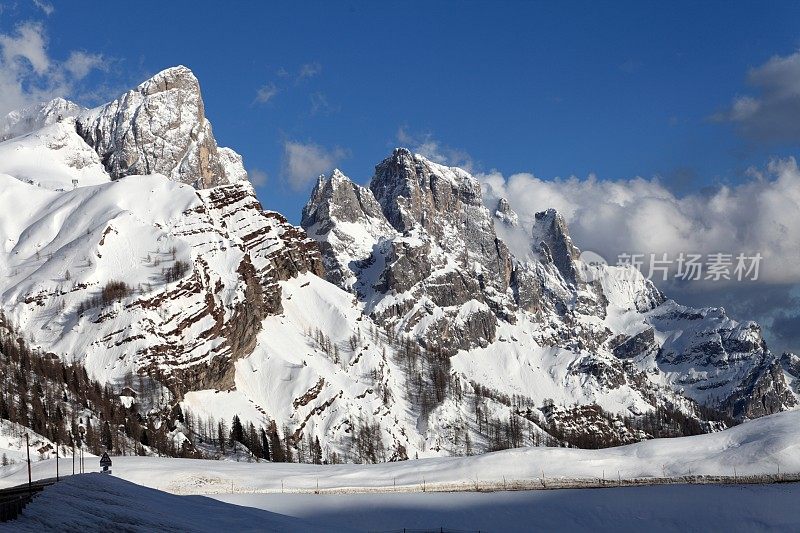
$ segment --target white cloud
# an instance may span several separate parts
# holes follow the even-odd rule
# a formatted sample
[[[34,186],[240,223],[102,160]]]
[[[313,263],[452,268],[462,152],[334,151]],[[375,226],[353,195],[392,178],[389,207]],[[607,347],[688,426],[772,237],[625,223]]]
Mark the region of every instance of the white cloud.
[[[2,51],[3,63],[6,68],[22,71],[29,65],[38,76],[46,73],[50,67],[50,60],[46,51],[46,40],[43,28],[39,23],[27,22],[17,26],[15,35],[0,34],[0,47]]]
[[[74,79],[79,80],[87,76],[93,70],[98,69],[105,70],[105,64],[103,56],[99,54],[93,54],[81,51],[72,51],[64,64],[64,68],[72,75]]]
[[[44,0],[33,0],[33,5],[41,9],[43,13],[49,17],[51,15],[55,12],[56,8],[51,3]]]
[[[256,96],[255,101],[263,104],[268,102],[278,94],[279,90],[274,83],[269,83],[258,89]]]
[[[268,176],[266,172],[258,168],[253,168],[248,171],[248,176],[249,180],[253,185],[257,187],[265,185],[268,181]]]
[[[396,137],[397,142],[404,146],[436,163],[451,166],[458,166],[470,172],[474,171],[475,165],[470,155],[465,151],[447,146],[438,141],[431,133],[410,133],[405,126],[401,126],[398,130]]]
[[[746,95],[735,97],[729,108],[723,112],[715,114],[712,119],[717,121],[733,123],[740,134],[751,141],[764,142],[800,142],[800,100],[800,51],[787,56],[775,56],[762,65],[748,71],[747,82],[758,92],[757,96]]]
[[[676,196],[656,179],[637,178],[617,181],[600,180],[595,177],[542,180],[527,172],[506,177],[496,172],[475,176],[482,181],[489,204],[504,196],[520,216],[525,231],[529,232],[535,212],[552,207],[560,211],[566,220],[573,238],[580,247],[597,252],[614,263],[619,253],[666,253],[675,258],[680,252],[709,254],[715,252],[753,254],[759,252],[764,256],[760,279],[769,283],[800,283],[800,191],[800,171],[794,159],[772,162],[763,172],[751,171],[751,180],[735,186],[723,186],[712,192]]]
[[[34,5],[41,10],[46,16],[50,16],[55,10],[53,4],[44,0],[33,0]]]
[[[283,167],[284,175],[291,187],[296,190],[300,190],[313,181],[320,175],[330,171],[343,159],[347,156],[347,152],[341,148],[327,149],[317,144],[286,141],[284,145],[284,156]]]
[[[24,22],[15,27],[12,32],[0,35],[0,117],[5,116],[10,111],[60,96],[66,96],[72,93],[76,83],[86,76],[92,69],[104,68],[102,56],[80,51],[72,51],[64,62],[54,59],[48,53],[46,31],[40,23]]]

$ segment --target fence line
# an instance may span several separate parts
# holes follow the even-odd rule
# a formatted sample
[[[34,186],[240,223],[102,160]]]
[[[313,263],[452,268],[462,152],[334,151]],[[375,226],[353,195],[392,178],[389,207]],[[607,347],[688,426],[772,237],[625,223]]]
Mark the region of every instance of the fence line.
[[[713,475],[694,475],[663,477],[611,478],[540,478],[509,480],[479,480],[473,479],[456,482],[433,483],[429,481],[421,481],[417,484],[374,487],[336,487],[330,488],[311,486],[293,487],[284,480],[281,488],[255,488],[237,485],[233,482],[214,485],[197,485],[192,487],[174,486],[162,490],[184,495],[223,494],[274,494],[281,493],[304,494],[402,493],[431,492],[490,492],[568,489],[588,489],[688,484],[693,485],[724,484],[749,485],[800,482],[800,473],[782,473],[776,474],[742,475],[725,476]]]

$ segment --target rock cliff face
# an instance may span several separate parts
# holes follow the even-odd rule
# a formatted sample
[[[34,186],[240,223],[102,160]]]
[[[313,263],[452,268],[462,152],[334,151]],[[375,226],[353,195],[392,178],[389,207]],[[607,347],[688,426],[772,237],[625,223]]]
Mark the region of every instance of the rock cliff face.
[[[304,211],[302,226],[319,241],[326,262],[329,281],[358,294],[366,303],[372,317],[384,326],[395,326],[414,335],[424,346],[452,353],[457,349],[488,344],[494,340],[497,315],[513,320],[511,312],[512,300],[506,294],[512,274],[511,257],[506,246],[495,234],[491,215],[482,203],[479,182],[464,171],[435,164],[404,149],[398,149],[377,166],[369,188],[358,186],[337,170],[328,178],[320,178]]]
[[[198,80],[187,67],[177,66],[163,71],[117,99],[101,107],[81,114],[77,122],[78,133],[97,151],[112,180],[130,175],[161,173],[174,180],[201,188],[205,188],[238,182],[246,175],[241,164],[241,159],[228,149],[220,153],[205,113]]]

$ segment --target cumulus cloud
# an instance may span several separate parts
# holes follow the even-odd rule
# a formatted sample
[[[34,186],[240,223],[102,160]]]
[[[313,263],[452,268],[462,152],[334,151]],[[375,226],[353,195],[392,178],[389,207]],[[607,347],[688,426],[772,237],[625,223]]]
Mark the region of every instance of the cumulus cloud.
[[[506,177],[496,172],[479,175],[490,203],[501,197],[507,198],[519,215],[524,227],[530,229],[535,212],[553,207],[562,213],[577,244],[615,261],[620,253],[668,254],[675,258],[680,252],[699,253],[762,254],[760,278],[770,283],[800,283],[800,177],[796,160],[790,159],[771,162],[764,171],[751,170],[749,180],[736,186],[723,186],[713,191],[676,196],[657,179],[600,180],[595,177],[545,180],[524,172]]]
[[[14,35],[4,34],[0,35],[0,47],[2,51],[3,64],[7,68],[22,71],[30,67],[36,75],[44,75],[50,67],[50,60],[46,51],[46,39],[43,28],[39,23],[28,22],[18,25]]]
[[[274,98],[278,94],[279,90],[274,83],[268,83],[258,89],[255,100],[257,103],[261,103],[263,104],[268,102]]]
[[[753,68],[747,74],[747,83],[755,89],[756,95],[742,95],[735,98],[728,109],[713,116],[712,120],[733,123],[740,134],[749,140],[757,142],[786,142],[795,143],[800,142],[800,61],[800,51],[787,56],[774,56],[763,65]]]
[[[292,141],[286,141],[284,145],[283,168],[284,176],[291,187],[296,190],[300,190],[316,179],[319,175],[329,172],[343,159],[347,156],[347,151],[339,147],[328,149],[317,144]]]
[[[470,155],[466,151],[447,146],[435,138],[432,133],[410,133],[406,127],[401,126],[396,135],[396,141],[402,145],[434,162],[445,165],[452,166],[458,166],[470,172],[475,171],[475,165],[473,160]]]
[[[594,177],[544,180],[528,173],[505,176],[497,172],[476,175],[483,185],[487,207],[494,209],[498,198],[506,198],[520,217],[520,228],[514,232],[498,225],[498,232],[516,255],[524,257],[530,245],[530,231],[535,213],[551,207],[560,211],[565,218],[574,241],[580,248],[598,253],[614,264],[620,253],[666,254],[673,261],[681,252],[703,254],[726,253],[763,254],[758,281],[743,282],[663,281],[657,277],[653,280],[668,296],[683,304],[697,307],[722,306],[738,320],[755,320],[763,326],[767,340],[774,351],[800,351],[800,237],[800,171],[794,159],[774,161],[761,171],[751,170],[749,180],[736,186],[723,186],[714,190],[677,195],[656,179],[601,180]]]
[[[11,32],[0,34],[0,117],[5,116],[10,111],[60,96],[66,96],[73,92],[75,84],[85,77],[93,69],[104,68],[102,56],[80,51],[72,51],[64,62],[53,59],[48,52],[46,31],[40,23],[25,22],[16,26]]]

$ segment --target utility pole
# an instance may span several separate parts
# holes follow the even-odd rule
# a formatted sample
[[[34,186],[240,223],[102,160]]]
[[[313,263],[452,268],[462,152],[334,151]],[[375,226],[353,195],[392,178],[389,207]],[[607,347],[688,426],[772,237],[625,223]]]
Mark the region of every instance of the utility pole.
[[[32,494],[32,481],[31,468],[30,453],[29,436],[26,432],[26,440],[27,462],[27,466],[29,482],[28,484],[29,490],[29,495]]]
[[[59,451],[58,447],[59,447],[58,443],[58,439],[56,439],[55,447],[56,455],[56,480],[59,481]]]
[[[72,451],[72,474],[74,477],[75,473],[75,447],[74,440],[73,438]]]

